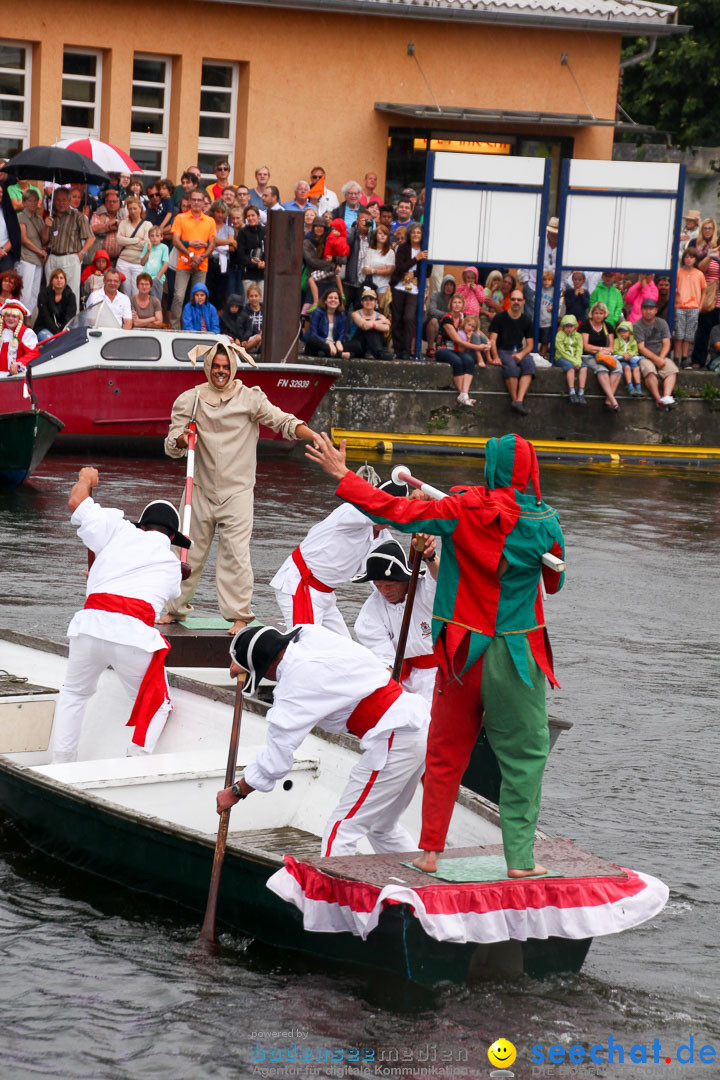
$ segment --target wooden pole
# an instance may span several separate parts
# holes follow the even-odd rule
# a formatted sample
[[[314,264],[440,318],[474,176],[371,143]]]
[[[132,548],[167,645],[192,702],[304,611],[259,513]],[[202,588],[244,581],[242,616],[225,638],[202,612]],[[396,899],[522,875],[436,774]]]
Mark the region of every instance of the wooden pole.
[[[230,814],[230,807],[221,813],[216,842],[205,915],[198,941],[210,944],[215,941],[216,915],[220,883],[225,854]],[[245,677],[244,672],[237,680],[231,733],[224,787],[231,787],[234,781],[237,764],[237,756],[240,734],[243,698],[242,689]]]
[[[406,597],[404,614],[398,639],[395,659],[392,671],[392,678],[399,682],[401,675],[406,645],[418,581],[419,572],[426,543],[425,536],[418,534],[415,539],[411,564],[411,576]]]
[[[269,212],[266,229],[265,282],[263,313],[262,358],[264,362],[278,363],[282,361],[293,363],[297,361],[301,298],[299,286],[303,262],[303,214],[299,212]]]

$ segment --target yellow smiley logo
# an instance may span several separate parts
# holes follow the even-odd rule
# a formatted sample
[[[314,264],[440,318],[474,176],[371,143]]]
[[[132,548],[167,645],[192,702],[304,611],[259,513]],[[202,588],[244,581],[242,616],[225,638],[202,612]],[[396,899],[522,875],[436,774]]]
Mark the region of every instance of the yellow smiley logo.
[[[515,1046],[509,1041],[503,1038],[499,1038],[488,1048],[488,1058],[491,1064],[499,1068],[508,1068],[513,1064],[516,1058],[517,1054]]]

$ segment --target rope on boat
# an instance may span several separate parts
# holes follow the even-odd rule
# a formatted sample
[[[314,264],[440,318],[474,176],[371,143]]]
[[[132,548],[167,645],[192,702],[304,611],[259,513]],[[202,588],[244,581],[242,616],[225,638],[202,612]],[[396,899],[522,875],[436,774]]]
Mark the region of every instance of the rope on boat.
[[[28,678],[26,677],[15,676],[4,669],[0,669],[0,683],[17,684],[24,684],[28,682]]]

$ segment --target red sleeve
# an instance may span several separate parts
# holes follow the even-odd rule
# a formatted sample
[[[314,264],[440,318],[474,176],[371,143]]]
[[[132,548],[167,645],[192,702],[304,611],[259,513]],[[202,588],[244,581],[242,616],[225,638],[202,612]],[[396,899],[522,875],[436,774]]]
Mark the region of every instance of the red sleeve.
[[[460,497],[448,496],[440,500],[429,501],[391,496],[374,487],[351,471],[341,481],[336,490],[338,497],[353,504],[377,522],[392,525],[404,532],[411,532],[417,529],[434,534],[450,535],[455,528],[460,511]]]
[[[561,586],[563,579],[563,574],[551,569],[542,563],[542,573],[543,583],[547,594],[550,595],[557,593]],[[564,555],[563,550],[559,543],[556,540],[549,552],[559,558],[563,559]]]

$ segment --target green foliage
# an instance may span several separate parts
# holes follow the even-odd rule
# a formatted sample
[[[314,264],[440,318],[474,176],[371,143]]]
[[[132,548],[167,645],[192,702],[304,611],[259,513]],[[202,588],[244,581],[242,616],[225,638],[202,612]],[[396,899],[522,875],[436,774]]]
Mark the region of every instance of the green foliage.
[[[650,60],[629,69],[624,73],[621,100],[622,106],[636,123],[652,125],[671,134],[674,143],[683,148],[702,145],[716,146],[720,140],[720,0],[679,0],[678,23],[693,26],[686,35],[659,39],[655,54]],[[624,59],[647,48],[646,39],[637,39],[622,52]]]
[[[690,395],[687,390],[683,387],[678,385],[674,388],[673,392],[673,396],[679,401],[690,399]]]
[[[720,386],[715,382],[708,381],[704,384],[700,395],[703,400],[710,401],[714,401],[720,398]]]

